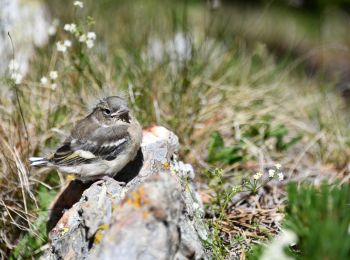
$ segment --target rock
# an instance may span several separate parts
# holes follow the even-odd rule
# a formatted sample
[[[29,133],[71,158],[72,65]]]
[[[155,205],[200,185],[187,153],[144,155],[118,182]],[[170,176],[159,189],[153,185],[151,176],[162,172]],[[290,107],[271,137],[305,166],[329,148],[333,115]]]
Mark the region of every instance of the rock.
[[[15,50],[15,57],[19,65],[19,71],[24,75],[27,71],[30,58],[33,56],[35,47],[39,47],[45,45],[48,41],[48,29],[50,26],[46,8],[42,1],[38,0],[0,0],[0,58],[1,56],[0,65],[0,75],[3,75],[7,69],[10,61],[13,57],[13,52],[10,40],[7,33],[10,32],[13,42]]]
[[[179,191],[175,189],[176,185],[174,179],[169,176],[169,172],[162,172],[146,179],[145,182],[130,191],[122,202],[118,205],[116,213],[113,218],[111,227],[104,235],[100,246],[94,250],[93,254],[88,258],[93,259],[136,259],[140,256],[145,259],[168,259],[169,255],[175,255],[180,244],[180,231],[177,225],[180,221],[183,206],[181,202],[181,195]]]
[[[124,187],[119,184],[120,179],[110,179],[83,185],[77,181],[72,182],[59,196],[55,202],[48,226],[51,243],[50,248],[42,258],[47,259],[202,259],[206,258],[200,239],[206,239],[206,231],[202,222],[203,207],[195,188],[193,180],[194,172],[192,167],[177,160],[175,154],[179,147],[178,138],[173,133],[162,127],[153,127],[144,131],[142,147],[137,159],[125,168],[117,177],[123,176],[124,181],[129,173],[133,178]],[[77,190],[78,197],[75,201],[67,202],[67,197],[73,198],[74,191]],[[60,209],[65,208],[64,213]]]

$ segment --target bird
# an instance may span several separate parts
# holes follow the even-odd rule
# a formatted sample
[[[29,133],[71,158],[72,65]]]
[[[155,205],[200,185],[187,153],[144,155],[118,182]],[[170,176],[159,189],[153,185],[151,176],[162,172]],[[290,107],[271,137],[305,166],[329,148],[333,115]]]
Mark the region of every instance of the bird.
[[[31,165],[37,167],[47,167],[56,169],[61,172],[75,175],[80,180],[84,182],[88,181],[114,177],[131,161],[135,158],[141,145],[142,137],[142,128],[136,118],[132,115],[124,98],[117,96],[109,96],[100,100],[89,115],[76,123],[70,134],[58,148],[55,152],[45,157],[33,157],[29,158]]]

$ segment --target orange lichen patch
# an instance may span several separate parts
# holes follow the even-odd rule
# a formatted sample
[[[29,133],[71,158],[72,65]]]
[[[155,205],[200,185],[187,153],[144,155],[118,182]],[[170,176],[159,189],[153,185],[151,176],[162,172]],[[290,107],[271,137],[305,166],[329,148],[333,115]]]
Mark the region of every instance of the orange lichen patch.
[[[75,180],[75,176],[73,175],[67,175],[66,178],[67,183],[68,182],[74,180]]]
[[[168,161],[164,161],[166,162],[163,162],[163,166],[165,170],[169,170],[170,169],[170,165]]]
[[[145,202],[143,203],[148,203],[148,199],[145,191],[143,186],[142,185],[139,189],[141,199]]]
[[[107,229],[109,226],[109,224],[104,224],[100,226],[99,226],[97,231],[96,232],[94,239],[94,242],[95,244],[99,244],[101,241],[103,237],[103,231]]]
[[[104,225],[100,225],[98,228],[98,230],[104,230],[108,228],[109,226],[109,224],[102,224]]]
[[[142,214],[143,219],[147,219],[149,216],[149,215],[148,211],[144,210],[146,211],[143,211],[143,216]]]
[[[133,204],[135,208],[139,208],[141,205],[140,196],[138,192],[136,191],[132,192],[132,194],[134,203]]]
[[[130,198],[128,198],[126,202],[126,203],[130,205],[133,204],[133,200]]]
[[[147,195],[145,191],[143,185],[136,190],[132,192],[131,197],[130,195],[128,199],[127,197],[126,203],[129,205],[131,205],[136,208],[140,208],[141,206],[149,204],[149,199],[148,201]]]
[[[100,231],[96,231],[98,232],[95,234],[94,240],[94,244],[99,244],[101,241],[103,237],[103,235]]]

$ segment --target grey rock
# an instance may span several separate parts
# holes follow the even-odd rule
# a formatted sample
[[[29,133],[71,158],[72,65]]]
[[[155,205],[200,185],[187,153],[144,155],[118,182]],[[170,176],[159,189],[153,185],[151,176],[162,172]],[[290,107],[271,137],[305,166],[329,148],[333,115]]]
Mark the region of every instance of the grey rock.
[[[99,247],[95,251],[89,258],[94,259],[167,259],[171,256],[175,255],[180,244],[180,233],[178,225],[183,207],[180,192],[175,189],[175,180],[170,176],[168,172],[161,172],[156,176],[147,178],[143,184],[136,187],[129,192],[116,213],[114,219],[114,223],[104,236]]]
[[[49,251],[42,257],[46,259],[206,259],[205,253],[200,239],[206,239],[206,231],[202,221],[203,207],[193,181],[194,173],[192,166],[178,161],[175,154],[179,147],[178,137],[163,127],[153,127],[144,131],[142,149],[141,166],[137,175],[124,186],[120,186],[117,180],[109,179],[93,183],[82,192],[78,201],[71,206],[65,205],[66,211],[57,217],[58,221],[51,223],[52,229],[49,233],[51,243]],[[129,173],[137,168],[132,166],[124,170]],[[61,205],[59,196],[54,205]],[[67,186],[74,192],[74,186]],[[66,193],[62,198],[68,198]]]

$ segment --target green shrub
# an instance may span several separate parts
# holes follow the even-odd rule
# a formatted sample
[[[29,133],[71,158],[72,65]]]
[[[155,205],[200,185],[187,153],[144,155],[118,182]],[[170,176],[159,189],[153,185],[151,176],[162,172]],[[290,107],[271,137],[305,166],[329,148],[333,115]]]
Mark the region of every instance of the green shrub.
[[[305,185],[299,186],[295,183],[288,184],[288,204],[286,208],[286,216],[284,222],[284,227],[297,235],[297,244],[283,250],[297,259],[317,260],[324,259],[350,259],[350,236],[349,232],[350,222],[350,189],[348,185],[337,186],[324,183],[319,187],[315,187],[311,185]],[[251,249],[248,254],[248,259],[259,259],[263,253],[262,246],[256,246]]]
[[[297,245],[300,254],[295,254],[296,258],[301,259],[350,259],[350,236],[349,232],[350,218],[350,191],[349,186],[345,185],[341,186],[334,186],[323,184],[318,188],[306,185],[299,187],[295,183],[288,186],[288,205],[286,212],[285,226],[296,233],[299,241]]]

